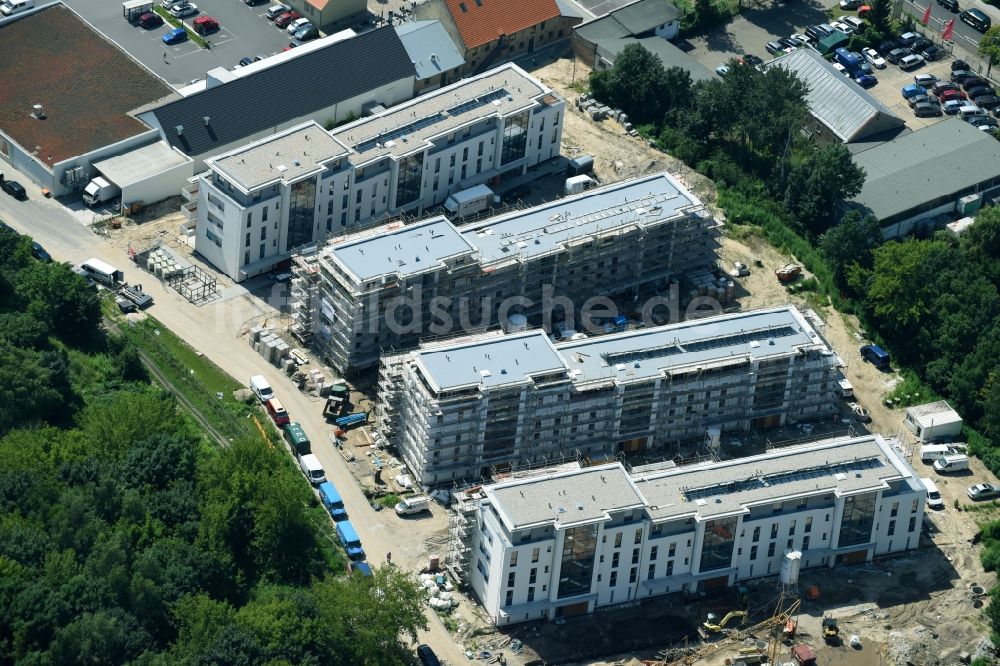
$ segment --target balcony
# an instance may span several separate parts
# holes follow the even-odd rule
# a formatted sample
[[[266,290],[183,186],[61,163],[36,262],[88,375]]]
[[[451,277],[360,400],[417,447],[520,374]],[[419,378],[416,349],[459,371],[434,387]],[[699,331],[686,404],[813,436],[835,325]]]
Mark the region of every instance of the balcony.
[[[194,183],[191,183],[181,189],[181,196],[190,202],[197,201],[199,190],[199,181],[195,181]]]
[[[198,217],[197,213],[198,203],[196,198],[181,205],[181,212],[183,215],[185,220],[189,222],[196,222]]]

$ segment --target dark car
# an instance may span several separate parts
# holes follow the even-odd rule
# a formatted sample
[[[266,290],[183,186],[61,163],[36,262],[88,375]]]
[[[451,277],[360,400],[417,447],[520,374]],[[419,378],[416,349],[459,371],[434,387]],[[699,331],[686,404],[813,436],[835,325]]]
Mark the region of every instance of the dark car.
[[[274,19],[274,24],[279,27],[283,28],[287,27],[289,23],[302,17],[298,12],[292,11],[288,11],[283,13]]]
[[[904,58],[914,54],[907,48],[895,48],[887,53],[885,56],[886,60],[893,64],[897,64]]]
[[[16,199],[21,200],[27,200],[27,194],[25,188],[16,181],[10,180],[3,180],[0,186],[3,190]]]
[[[913,106],[914,115],[917,117],[934,117],[942,115],[942,111],[939,105],[926,102],[921,102]]]
[[[937,104],[936,100],[928,95],[924,94],[917,94],[907,99],[907,103],[911,108],[915,107],[918,103],[930,104],[932,103]]]
[[[995,128],[998,126],[998,122],[996,118],[987,116],[970,116],[967,121],[973,125],[980,128],[984,127]]]
[[[964,70],[969,71],[973,68],[965,61],[961,59],[956,59],[951,63],[950,68],[952,72],[960,70]]]
[[[937,80],[932,85],[931,90],[934,94],[939,96],[943,93],[950,90],[955,91],[959,91],[959,85],[953,82],[941,80]]]
[[[972,72],[967,70],[953,70],[951,73],[950,79],[952,82],[961,83],[968,79],[973,78],[977,76]]]
[[[937,4],[941,6],[951,12],[956,13],[960,11],[959,9],[958,0],[937,0]]]
[[[252,58],[248,56],[249,57],[243,57],[239,62],[239,66],[246,66],[251,64],[254,62]]]
[[[978,98],[991,96],[995,95],[995,91],[990,86],[977,86],[966,89],[967,98],[974,100]]]
[[[440,666],[441,664],[440,660],[431,648],[427,644],[422,644],[417,647],[417,655],[420,661],[423,666]]]
[[[973,98],[973,102],[978,106],[995,111],[1000,105],[1000,97],[994,94],[989,95],[984,95]]]
[[[35,258],[39,260],[47,263],[52,262],[52,257],[44,248],[41,244],[37,242],[33,242],[32,254]]]
[[[857,84],[863,88],[869,88],[877,84],[878,82],[877,78],[870,74],[861,74],[854,79]]]
[[[894,41],[884,41],[879,44],[876,49],[879,54],[884,56],[896,49],[900,46]]]
[[[319,32],[317,27],[313,25],[309,25],[299,28],[294,34],[295,41],[304,42],[319,38]]]
[[[979,76],[972,76],[964,79],[961,83],[961,87],[968,92],[970,88],[984,87],[988,87],[991,85],[989,81]]]
[[[926,60],[931,61],[939,60],[946,52],[938,46],[933,44],[922,51],[922,54]]]
[[[907,46],[915,53],[922,53],[928,48],[934,45],[931,41],[923,37],[919,37]]]
[[[138,17],[138,24],[145,29],[152,29],[161,26],[163,23],[163,18],[157,14],[152,12],[146,12]]]
[[[751,54],[744,54],[742,58],[744,63],[753,67],[758,67],[764,63],[763,59],[755,55]]]
[[[804,42],[796,37],[788,37],[777,40],[787,48],[791,48],[796,49],[804,46]]]
[[[785,52],[785,46],[779,41],[771,41],[766,44],[765,48],[768,53],[775,55]]]

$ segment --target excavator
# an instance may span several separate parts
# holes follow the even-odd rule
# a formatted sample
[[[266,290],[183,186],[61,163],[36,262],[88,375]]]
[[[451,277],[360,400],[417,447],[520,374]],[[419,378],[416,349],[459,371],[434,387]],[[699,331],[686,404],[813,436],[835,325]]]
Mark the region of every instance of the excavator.
[[[706,620],[698,629],[699,634],[703,640],[707,640],[710,636],[723,633],[732,622],[739,620],[738,624],[741,625],[745,622],[747,614],[746,610],[735,610],[726,614],[718,624],[714,624],[711,620]]]
[[[825,641],[829,644],[836,644],[839,640],[839,628],[836,618],[826,617],[822,621],[822,634]]]

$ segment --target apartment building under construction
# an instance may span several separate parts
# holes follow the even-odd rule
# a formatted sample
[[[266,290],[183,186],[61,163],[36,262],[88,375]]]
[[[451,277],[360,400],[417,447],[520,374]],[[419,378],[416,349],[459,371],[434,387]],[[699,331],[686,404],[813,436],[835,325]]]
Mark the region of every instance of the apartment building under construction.
[[[789,306],[727,315],[555,344],[540,330],[508,334],[494,333],[429,345],[410,352],[384,357],[380,371],[377,409],[382,437],[401,455],[420,484],[435,485],[488,477],[491,469],[518,469],[576,456],[597,460],[700,440],[717,447],[723,433],[778,426],[793,420],[811,420],[834,414],[837,400],[837,356],[796,308]]]
[[[459,228],[441,216],[410,225],[395,223],[355,235],[333,239],[319,250],[313,262],[320,272],[320,280],[297,271],[295,308],[298,328],[311,332],[314,345],[338,370],[350,372],[376,365],[382,351],[414,348],[424,339],[485,330],[514,316],[538,325],[577,320],[588,299],[605,295],[638,311],[644,302],[639,297],[664,294],[670,282],[692,269],[715,263],[719,224],[692,193],[668,173],[661,173],[615,184]]]

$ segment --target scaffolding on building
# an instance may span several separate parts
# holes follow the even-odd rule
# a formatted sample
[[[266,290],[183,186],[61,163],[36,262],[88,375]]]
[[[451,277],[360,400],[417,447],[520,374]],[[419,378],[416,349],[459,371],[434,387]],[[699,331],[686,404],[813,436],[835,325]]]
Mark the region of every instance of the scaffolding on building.
[[[288,329],[293,336],[306,346],[311,344],[318,307],[318,293],[317,286],[321,273],[318,260],[318,254],[316,246],[303,249],[292,256],[291,305],[291,313],[292,321]]]

